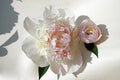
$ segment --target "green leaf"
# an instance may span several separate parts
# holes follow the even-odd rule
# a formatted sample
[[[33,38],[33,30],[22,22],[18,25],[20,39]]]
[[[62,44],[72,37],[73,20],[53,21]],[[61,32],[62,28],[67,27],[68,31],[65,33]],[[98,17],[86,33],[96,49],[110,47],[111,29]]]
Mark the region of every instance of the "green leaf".
[[[92,52],[98,57],[98,50],[97,46],[93,43],[88,43],[90,44],[85,43],[84,44],[87,49],[88,50]]]
[[[50,66],[45,66],[47,67],[39,67],[38,69],[39,75],[39,79],[46,73],[49,67]]]

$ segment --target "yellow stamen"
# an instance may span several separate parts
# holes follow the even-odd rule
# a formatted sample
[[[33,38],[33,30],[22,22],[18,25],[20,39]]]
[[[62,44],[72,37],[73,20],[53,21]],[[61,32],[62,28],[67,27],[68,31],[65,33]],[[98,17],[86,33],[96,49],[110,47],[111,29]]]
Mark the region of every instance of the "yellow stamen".
[[[85,29],[85,33],[89,35],[93,34],[95,29],[92,27],[87,27],[89,28]]]

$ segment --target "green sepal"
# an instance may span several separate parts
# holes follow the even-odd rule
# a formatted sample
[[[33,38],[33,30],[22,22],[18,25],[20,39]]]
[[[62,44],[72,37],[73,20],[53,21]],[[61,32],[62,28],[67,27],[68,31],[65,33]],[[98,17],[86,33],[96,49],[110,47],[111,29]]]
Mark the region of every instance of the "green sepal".
[[[39,75],[39,79],[46,73],[49,67],[50,66],[45,66],[47,67],[39,67],[38,70]]]
[[[87,49],[88,50],[92,52],[94,53],[92,54],[95,54],[98,58],[98,50],[97,46],[93,43],[84,43],[84,44]]]

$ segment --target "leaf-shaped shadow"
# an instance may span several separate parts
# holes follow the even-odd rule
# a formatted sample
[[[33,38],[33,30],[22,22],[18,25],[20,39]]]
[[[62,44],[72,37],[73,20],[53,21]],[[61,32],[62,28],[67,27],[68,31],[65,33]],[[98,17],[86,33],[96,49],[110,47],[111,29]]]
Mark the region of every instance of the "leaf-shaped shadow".
[[[18,40],[18,32],[16,31],[4,44],[1,46],[7,46],[14,42]]]
[[[1,46],[0,47],[0,57],[5,56],[6,56],[8,52],[7,49]]]
[[[0,34],[10,33],[10,32],[13,28],[14,27],[16,22],[18,22],[18,14],[20,13],[15,12],[13,6],[12,8],[11,3],[14,1],[12,0],[0,0]]]
[[[18,32],[16,31],[5,43],[1,46],[0,47],[0,57],[7,55],[8,52],[6,48],[3,47],[10,45],[11,43],[12,45],[12,43],[17,41],[18,39]]]

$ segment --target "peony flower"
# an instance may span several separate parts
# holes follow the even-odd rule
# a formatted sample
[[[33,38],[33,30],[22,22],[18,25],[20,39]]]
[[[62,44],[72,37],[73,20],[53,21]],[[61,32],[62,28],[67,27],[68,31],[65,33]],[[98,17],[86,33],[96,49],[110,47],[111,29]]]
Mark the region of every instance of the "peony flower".
[[[58,75],[58,79],[59,77],[59,75],[66,75],[67,73],[71,73],[75,75],[76,76],[84,70],[87,64],[87,62],[90,62],[91,60],[91,54],[89,53],[93,52],[98,58],[98,50],[96,44],[99,44],[107,40],[108,36],[108,32],[104,25],[98,25],[98,26],[94,23],[87,17],[83,16],[77,17],[79,18],[75,21],[74,22],[74,17],[70,18],[69,17],[65,17],[65,11],[62,9],[57,9],[50,6],[49,8],[45,8],[45,10],[43,13],[43,19],[38,19],[26,17],[24,21],[24,27],[26,30],[30,35],[30,37],[26,38],[23,43],[22,48],[26,55],[36,64],[40,67],[45,67],[44,69],[48,68],[48,64],[49,65],[51,70],[56,74]],[[43,75],[44,74],[44,70],[42,75]],[[73,23],[77,22],[76,23],[76,24]]]
[[[86,19],[82,21],[79,27],[78,33],[81,40],[86,43],[94,43],[98,41],[102,36],[101,31],[98,26],[89,19]]]
[[[43,15],[43,20],[37,20],[29,17],[25,18],[24,23],[24,27],[28,33],[30,33],[32,37],[27,38],[23,43],[23,44],[22,48],[26,55],[31,59],[40,67],[45,67],[49,65],[50,65],[50,69],[56,74],[60,75],[64,75],[67,73],[74,73],[78,71],[82,66],[83,64],[83,60],[82,56],[81,51],[79,48],[81,47],[77,38],[75,40],[75,36],[71,33],[73,33],[72,31],[74,26],[73,25],[73,20],[72,22],[69,18],[65,18],[65,13],[63,9],[55,9],[51,7],[50,8],[46,8]]]

